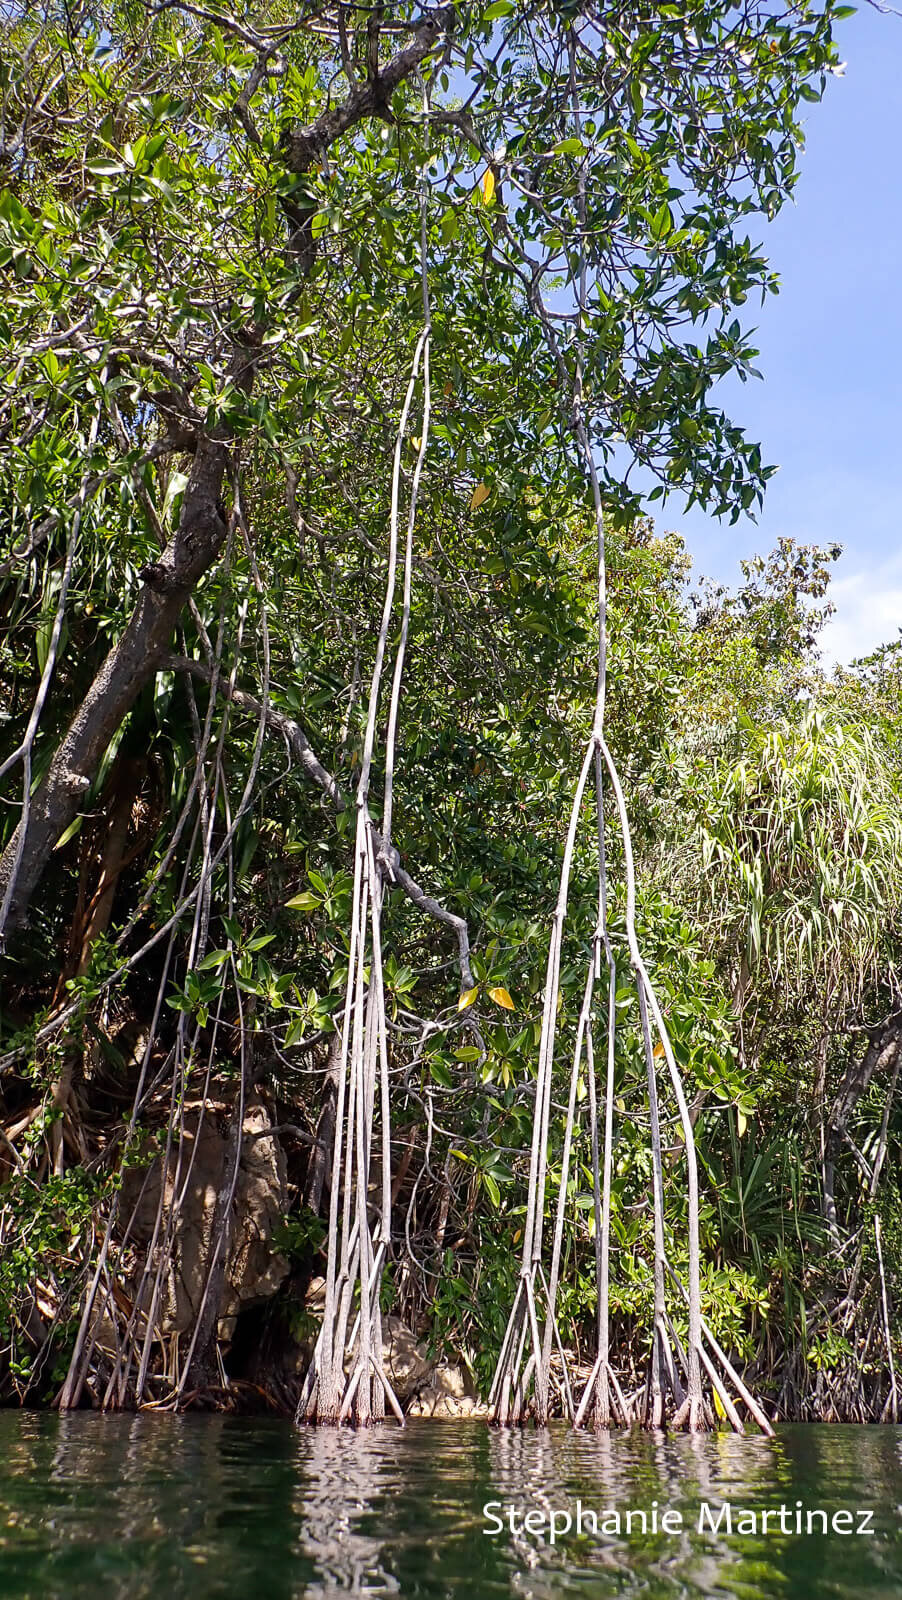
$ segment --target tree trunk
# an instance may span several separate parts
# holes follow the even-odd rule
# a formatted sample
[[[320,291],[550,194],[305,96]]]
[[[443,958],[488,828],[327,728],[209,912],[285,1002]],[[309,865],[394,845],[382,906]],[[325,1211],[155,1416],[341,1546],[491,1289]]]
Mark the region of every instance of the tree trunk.
[[[73,820],[94,779],[104,752],[168,649],[176,623],[195,586],[216,559],[228,530],[220,497],[230,452],[224,434],[200,442],[185,494],[178,529],[153,567],[147,569],[140,597],[125,630],[104,661],[61,742],[46,775],[34,795],[24,841],[17,828],[0,861],[0,900],[13,874],[15,881],[4,934],[25,924],[31,899],[58,838]],[[244,353],[232,361],[233,378],[249,389],[254,362]]]
[[[875,1029],[871,1030],[867,1047],[861,1060],[851,1060],[845,1071],[827,1121],[823,1170],[825,1220],[832,1233],[838,1237],[839,1230],[835,1199],[835,1168],[846,1134],[850,1117],[857,1103],[867,1091],[875,1074],[891,1076],[897,1068],[902,1051],[902,1011],[896,1011]]]
[[[326,1065],[320,1112],[316,1128],[316,1142],[311,1148],[304,1188],[304,1204],[319,1215],[327,1175],[331,1173],[333,1152],[338,1083],[341,1067],[341,1031],[336,1031],[331,1040]]]

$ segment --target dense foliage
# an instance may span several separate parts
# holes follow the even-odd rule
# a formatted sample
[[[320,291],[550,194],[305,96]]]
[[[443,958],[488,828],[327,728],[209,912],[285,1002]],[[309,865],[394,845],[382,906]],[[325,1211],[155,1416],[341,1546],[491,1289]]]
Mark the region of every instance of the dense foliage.
[[[408,484],[423,443],[407,658],[395,759],[393,839],[409,878],[388,879],[384,933],[394,1113],[392,1250],[385,1304],[489,1382],[517,1272],[548,936],[579,749],[593,720],[597,640],[594,525],[573,429],[575,381],[608,518],[608,739],[626,785],[639,870],[639,927],[687,1087],[703,1174],[704,1316],[785,1413],[879,1416],[887,1398],[902,1270],[899,1179],[902,666],[895,647],[829,678],[816,645],[834,550],[783,545],[731,594],[708,585],[695,596],[680,538],[655,532],[629,479],[636,463],[656,476],[652,502],[676,491],[733,519],[759,502],[771,468],[715,403],[718,378],[755,372],[742,307],[776,280],[748,230],[777,211],[796,183],[799,102],[818,99],[835,57],[832,5],[523,5],[236,7],[48,4],[7,8],[3,24],[0,231],[3,763],[0,1072],[0,1382],[5,1397],[52,1397],[66,1373],[88,1282],[109,1285],[92,1380],[96,1400],[161,1398],[250,1370],[235,1326],[216,1323],[237,1189],[224,1178],[208,1225],[207,1291],[192,1324],[159,1333],[134,1288],[173,1239],[161,1182],[157,1231],[140,1241],[128,1218],[143,1175],[199,1149],[198,1106],[216,1125],[237,1175],[247,1104],[263,1106],[288,1158],[285,1214],[268,1243],[292,1268],[266,1309],[269,1346],[309,1332],[308,1281],[321,1271],[335,1030],[347,984],[353,807],[385,581],[392,461],[414,344],[429,320],[431,423],[426,437],[421,381],[400,466]],[[635,996],[618,990],[612,1289],[616,1362],[630,1387],[640,1383],[652,1284],[645,1068]],[[571,1347],[591,1361],[596,1290],[588,1135],[580,1132],[569,1174],[561,1316]],[[573,1038],[596,909],[596,846],[579,836],[558,1007],[560,1035]],[[686,1253],[680,1134],[664,1123],[668,1256],[679,1272]],[[145,1351],[135,1392],[109,1353],[140,1335]],[[611,930],[623,945],[622,860],[612,859]],[[551,1204],[560,1178],[562,1088],[549,1139]]]

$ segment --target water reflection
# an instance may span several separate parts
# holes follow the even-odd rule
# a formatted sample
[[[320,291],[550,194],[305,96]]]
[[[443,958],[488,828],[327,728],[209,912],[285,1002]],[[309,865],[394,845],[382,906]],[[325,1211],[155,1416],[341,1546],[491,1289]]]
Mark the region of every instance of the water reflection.
[[[313,1430],[300,1437],[296,1454],[297,1478],[292,1506],[297,1530],[296,1549],[313,1562],[317,1575],[304,1592],[311,1597],[325,1597],[338,1593],[361,1594],[400,1594],[400,1584],[383,1563],[385,1536],[363,1531],[360,1525],[364,1518],[378,1517],[384,1490],[385,1444],[381,1430],[362,1431],[337,1440],[332,1432]]]
[[[0,1414],[0,1597],[88,1597],[224,1597],[327,1600],[335,1595],[470,1596],[544,1600],[564,1595],[652,1600],[699,1596],[800,1600],[896,1600],[902,1592],[902,1428],[784,1428],[775,1441],[718,1434],[699,1439],[623,1434],[576,1436],[563,1428],[490,1432],[478,1423],[418,1422],[402,1433],[388,1426],[356,1434],[294,1430],[288,1423],[212,1417]],[[771,1508],[871,1509],[874,1537],[796,1536],[777,1527],[740,1534],[722,1524],[699,1533],[700,1507]],[[647,1531],[626,1536],[603,1519],[628,1510],[646,1513]],[[488,1538],[484,1505],[500,1506],[504,1530]],[[597,1527],[576,1528],[577,1506],[596,1515]],[[551,1541],[549,1528],[569,1514],[574,1526]],[[660,1523],[667,1510],[679,1514],[669,1527]]]

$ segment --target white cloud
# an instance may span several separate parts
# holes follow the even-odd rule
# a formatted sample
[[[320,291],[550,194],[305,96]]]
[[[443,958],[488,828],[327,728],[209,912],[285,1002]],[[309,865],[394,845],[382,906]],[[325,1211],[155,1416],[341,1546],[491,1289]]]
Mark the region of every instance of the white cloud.
[[[868,654],[880,645],[898,640],[902,626],[902,552],[886,560],[832,581],[829,594],[837,610],[822,634],[823,655],[827,664],[840,663],[846,664],[856,657]]]

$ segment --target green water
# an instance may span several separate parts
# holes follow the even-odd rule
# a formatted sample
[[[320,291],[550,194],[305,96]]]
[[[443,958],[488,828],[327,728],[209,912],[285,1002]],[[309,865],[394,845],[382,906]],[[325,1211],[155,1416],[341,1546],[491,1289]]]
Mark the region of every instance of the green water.
[[[57,1415],[0,1412],[0,1597],[81,1597],[239,1597],[254,1600],[357,1594],[444,1597],[642,1596],[646,1600],[680,1596],[783,1597],[787,1600],[902,1597],[902,1428],[785,1427],[775,1442],[716,1435],[701,1439],[575,1436],[565,1428],[497,1434],[476,1423],[413,1422],[403,1433],[390,1426],[355,1435],[298,1431],[285,1422],[208,1417]],[[855,1525],[870,1511],[874,1535],[781,1532],[775,1509],[785,1504],[791,1529],[799,1500],[803,1510],[850,1511]],[[634,1511],[633,1534],[593,1533],[589,1511],[610,1515],[611,1507]],[[697,1527],[702,1503],[716,1519],[724,1501],[732,1506],[733,1531]],[[640,1533],[639,1510],[650,1516],[670,1511],[670,1532]],[[483,1506],[500,1501],[504,1532],[489,1537]],[[575,1519],[581,1501],[584,1535],[563,1532],[565,1512]],[[752,1512],[756,1531],[737,1532],[736,1522]],[[550,1544],[549,1513],[554,1510],[561,1537]],[[771,1509],[767,1532],[761,1529],[761,1511]],[[519,1524],[532,1511],[532,1536]]]

